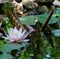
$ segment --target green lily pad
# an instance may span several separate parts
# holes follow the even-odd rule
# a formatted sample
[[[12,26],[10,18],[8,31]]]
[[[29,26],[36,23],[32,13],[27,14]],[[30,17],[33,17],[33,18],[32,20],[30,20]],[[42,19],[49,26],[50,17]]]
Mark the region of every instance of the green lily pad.
[[[52,16],[56,16],[60,17],[60,14],[55,14]]]
[[[43,24],[46,20],[48,16],[48,14],[44,14],[46,15],[40,15],[36,16],[36,18],[39,22]],[[52,24],[58,22],[59,21],[56,17],[52,16],[48,24]]]
[[[57,7],[54,12],[56,14],[60,14],[60,8],[58,7]]]
[[[60,35],[60,29],[56,30],[52,30],[52,33],[55,35],[53,36],[59,37]]]
[[[60,19],[60,14],[54,14],[53,16],[58,17],[56,18]]]
[[[35,16],[33,15],[29,15],[31,16],[27,16],[19,17],[19,21],[20,20],[22,24],[29,25],[35,25],[36,24],[34,18],[35,20]]]
[[[46,20],[49,14],[42,14],[40,15],[32,15],[26,16],[18,17],[20,22],[25,25],[35,25],[37,21],[43,24]],[[53,24],[59,21],[59,19],[54,16],[52,16],[48,24]],[[9,18],[5,17],[4,17],[5,20]]]
[[[21,47],[25,47],[25,44],[21,44],[13,43],[8,43],[4,44],[4,46],[0,47],[0,51],[4,53],[9,52],[15,49],[20,50]]]
[[[5,54],[5,53],[1,55],[0,54],[0,59],[12,59],[12,56],[9,54]]]
[[[20,20],[22,24],[27,25],[35,25],[36,24],[36,20],[43,24],[46,20],[48,16],[48,14],[43,14],[41,15],[35,15],[27,16],[19,17],[19,21]],[[55,16],[52,16],[48,24],[53,24],[59,21]]]

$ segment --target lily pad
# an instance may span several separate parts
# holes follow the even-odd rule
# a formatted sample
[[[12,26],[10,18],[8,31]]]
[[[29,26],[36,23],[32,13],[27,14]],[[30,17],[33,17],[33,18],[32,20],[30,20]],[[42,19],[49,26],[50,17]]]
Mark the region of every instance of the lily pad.
[[[43,24],[46,20],[49,14],[44,14],[40,15],[35,15],[27,16],[19,17],[19,21],[20,20],[22,24],[29,25],[35,25],[36,24],[36,20]],[[59,19],[58,19],[54,16],[52,16],[48,24],[53,24],[59,21]]]
[[[15,49],[20,50],[22,48],[20,47],[25,47],[26,45],[25,44],[21,44],[13,43],[8,43],[4,44],[1,48],[0,46],[0,51],[4,53],[10,52],[11,51]]]
[[[49,14],[45,13],[47,14],[36,15],[32,15],[26,16],[18,17],[20,22],[24,25],[35,25],[37,21],[43,24],[46,20]],[[54,16],[52,16],[48,24],[53,24],[59,21],[59,19]],[[9,18],[8,17],[4,17],[5,20]]]
[[[56,18],[60,19],[60,14],[54,14],[53,16],[58,17]]]
[[[22,24],[29,25],[27,24],[31,25],[35,25],[36,24],[34,18],[35,20],[35,16],[33,15],[29,15],[31,16],[27,16],[19,17],[19,21],[20,20]]]
[[[46,20],[48,18],[48,14],[43,14],[45,15],[41,14],[43,15],[38,15],[37,14],[36,19],[38,19],[39,22],[43,24]],[[59,21],[55,16],[52,16],[48,24],[53,24]]]
[[[57,7],[54,12],[56,14],[60,14],[60,8],[58,7]]]
[[[55,34],[53,35],[57,37],[60,36],[60,30],[52,30],[52,33]]]
[[[1,55],[0,54],[0,59],[12,59],[12,56],[9,54],[5,54],[5,53]]]

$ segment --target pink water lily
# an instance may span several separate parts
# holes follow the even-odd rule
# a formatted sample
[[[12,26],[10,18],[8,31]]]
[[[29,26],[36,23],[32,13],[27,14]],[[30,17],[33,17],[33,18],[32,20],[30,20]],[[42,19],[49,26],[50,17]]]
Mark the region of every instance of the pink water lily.
[[[11,40],[9,41],[12,42],[26,42],[30,40],[28,39],[24,39],[28,36],[28,32],[27,34],[26,30],[23,30],[21,27],[18,31],[17,29],[16,26],[13,30],[13,28],[8,29],[8,33],[7,35],[6,33],[7,37],[3,37],[3,38]]]

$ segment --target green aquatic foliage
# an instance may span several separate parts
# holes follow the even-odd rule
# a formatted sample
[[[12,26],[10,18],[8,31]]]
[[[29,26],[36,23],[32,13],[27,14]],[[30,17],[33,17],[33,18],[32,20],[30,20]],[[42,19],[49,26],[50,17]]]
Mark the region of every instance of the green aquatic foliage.
[[[56,30],[52,30],[52,33],[55,35],[53,36],[59,37],[60,35],[60,30],[58,29]]]
[[[22,24],[29,25],[35,25],[36,24],[36,20],[41,23],[43,24],[46,20],[49,14],[42,14],[40,15],[33,15],[27,16],[19,17],[19,21],[20,20]],[[49,24],[53,24],[58,22],[59,20],[54,16],[52,16],[49,22]]]
[[[21,44],[13,43],[8,43],[4,44],[4,45],[0,47],[0,51],[4,53],[8,53],[11,52],[11,51],[16,49],[17,50],[21,50],[21,48],[26,46],[26,44],[20,43]]]
[[[5,54],[0,55],[0,59],[13,59],[13,57],[9,54],[3,53]]]
[[[44,26],[43,30],[39,30],[41,29],[40,22],[43,26],[45,22],[49,15],[49,13],[42,14],[38,15],[29,15],[20,17],[18,16],[19,21],[24,25],[33,25],[35,28],[36,32],[35,32],[31,34],[29,34],[31,35],[27,37],[30,39],[30,43],[28,47],[27,48],[27,43],[23,42],[25,43],[21,42],[22,43],[18,42],[19,43],[15,42],[10,42],[5,39],[1,38],[0,39],[1,39],[0,42],[0,59],[13,59],[13,57],[16,57],[11,54],[15,54],[16,51],[14,53],[14,50],[16,50],[19,51],[20,55],[19,53],[18,59],[55,59],[53,58],[58,59],[60,58],[60,56],[57,54],[60,54],[60,49],[59,44],[60,46],[60,40],[58,39],[59,40],[54,40],[56,39],[55,36],[60,36],[60,30],[55,30],[57,29],[53,30],[50,30],[55,28],[50,27],[50,24],[54,24],[53,25],[58,22],[60,21],[56,16],[60,17],[60,14],[57,14],[59,11],[55,13],[54,13],[51,18],[48,24],[45,25],[47,26]],[[7,16],[5,16],[3,17],[6,22],[6,27],[4,29],[8,34],[8,31],[6,31],[10,28],[13,28],[13,26],[11,22],[9,20]],[[5,6],[5,10],[7,13],[8,11],[6,11],[6,9],[10,10],[9,9],[13,10],[13,6],[11,9],[11,7],[8,3],[8,6]],[[51,41],[54,45],[53,49],[51,43]],[[52,39],[51,36],[50,35],[52,35],[52,36]],[[53,36],[52,34],[54,34]]]

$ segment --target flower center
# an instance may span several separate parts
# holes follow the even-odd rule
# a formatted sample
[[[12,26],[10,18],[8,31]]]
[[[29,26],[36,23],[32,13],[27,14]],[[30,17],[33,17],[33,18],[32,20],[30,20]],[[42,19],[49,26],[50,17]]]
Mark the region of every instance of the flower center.
[[[12,33],[15,35],[16,35],[19,33],[17,32]]]

